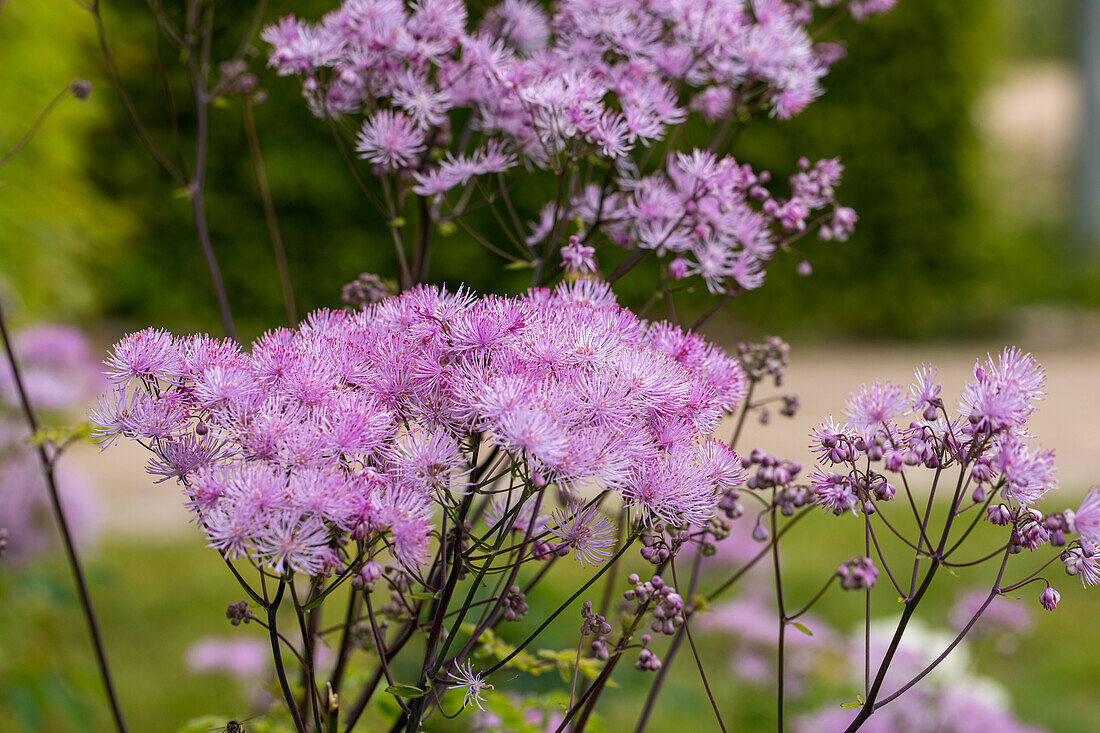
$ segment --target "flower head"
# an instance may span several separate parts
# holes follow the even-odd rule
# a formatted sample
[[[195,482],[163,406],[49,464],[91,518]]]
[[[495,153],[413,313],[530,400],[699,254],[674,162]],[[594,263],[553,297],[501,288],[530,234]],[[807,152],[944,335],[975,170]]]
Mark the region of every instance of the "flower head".
[[[467,707],[473,702],[480,710],[484,710],[482,691],[488,689],[493,689],[492,685],[482,680],[482,672],[474,673],[472,669],[472,663],[468,660],[465,665],[458,665],[454,671],[447,673],[451,680],[447,683],[451,689],[465,688],[463,706]]]
[[[612,522],[593,505],[587,507],[575,502],[568,508],[557,509],[553,514],[555,525],[551,530],[564,547],[571,549],[582,567],[587,563],[594,565],[603,562],[610,554],[609,550],[615,543],[615,528]]]

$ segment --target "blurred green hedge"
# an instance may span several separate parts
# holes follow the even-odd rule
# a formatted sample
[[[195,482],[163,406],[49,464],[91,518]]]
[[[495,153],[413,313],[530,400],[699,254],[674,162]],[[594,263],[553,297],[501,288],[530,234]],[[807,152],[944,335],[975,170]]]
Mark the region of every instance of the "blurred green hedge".
[[[765,288],[737,299],[725,318],[749,330],[818,331],[919,336],[988,325],[1012,297],[999,273],[1012,255],[990,235],[977,191],[976,148],[969,112],[991,55],[997,8],[993,0],[901,2],[893,12],[862,25],[843,22],[833,34],[848,41],[849,53],[826,79],[827,94],[793,122],[754,121],[734,154],[781,177],[795,168],[796,158],[841,156],[848,169],[839,198],[859,211],[857,235],[847,244],[803,243],[815,276],[802,280],[793,273],[801,256],[781,256],[773,265]],[[27,241],[50,242],[29,257],[73,267],[72,287],[85,294],[69,300],[134,325],[153,323],[179,328],[218,328],[210,285],[194,236],[189,203],[142,149],[104,77],[102,61],[91,39],[91,18],[78,12],[63,25],[84,40],[26,52],[19,64],[33,74],[34,58],[53,51],[79,59],[97,82],[97,104],[110,114],[89,116],[66,152],[42,146],[37,149],[80,170],[50,174],[54,188],[76,194],[96,215],[90,219],[68,216],[72,246],[60,254],[50,232]],[[364,271],[394,273],[392,251],[381,219],[357,189],[323,124],[308,114],[295,80],[274,78],[257,57],[251,64],[269,98],[255,110],[260,140],[287,250],[300,312],[337,302],[340,286]],[[233,100],[213,111],[207,200],[212,236],[243,335],[285,322],[277,276],[242,127],[240,102]],[[106,7],[106,26],[128,88],[155,141],[166,151],[175,151],[166,95],[156,68],[152,17],[142,0],[119,0]],[[432,280],[482,289],[522,290],[529,273],[501,273],[498,261],[459,232],[437,242],[430,272]],[[185,158],[190,158],[193,118],[179,59],[164,52],[175,90]],[[247,8],[219,7],[218,37],[232,40],[247,21]],[[43,284],[28,266],[13,273],[33,300],[53,303],[55,286]],[[527,185],[520,206],[532,215],[551,192]],[[628,285],[627,300],[643,300],[651,282],[643,272]],[[318,18],[332,2],[295,3],[294,13]],[[0,216],[16,216],[7,191],[0,192]],[[225,59],[236,50],[227,41],[212,57]],[[492,237],[495,224],[487,217],[475,223]],[[702,307],[702,294],[686,297],[684,307]],[[1,256],[14,259],[6,243]]]

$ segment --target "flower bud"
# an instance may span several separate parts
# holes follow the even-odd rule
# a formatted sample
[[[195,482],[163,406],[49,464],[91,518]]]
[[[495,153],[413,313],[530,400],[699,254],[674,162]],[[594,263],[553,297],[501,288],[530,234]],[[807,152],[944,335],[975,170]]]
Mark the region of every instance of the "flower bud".
[[[1060,600],[1060,593],[1053,588],[1048,586],[1040,593],[1040,603],[1046,610],[1051,611],[1055,610]]]

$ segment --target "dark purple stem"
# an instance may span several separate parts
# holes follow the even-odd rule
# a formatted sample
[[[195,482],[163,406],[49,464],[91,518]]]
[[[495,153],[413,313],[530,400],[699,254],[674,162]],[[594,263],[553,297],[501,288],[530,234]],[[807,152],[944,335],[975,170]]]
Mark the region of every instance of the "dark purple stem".
[[[72,538],[71,532],[60,501],[54,474],[54,463],[57,453],[51,459],[44,442],[37,441],[36,449],[42,473],[46,483],[52,510],[59,529],[78,591],[82,608],[93,644],[100,673],[117,730],[122,733],[127,730],[116,695],[103,644],[81,563]],[[37,437],[39,425],[35,412],[26,391],[2,310],[0,305],[0,333],[3,339],[5,350],[24,416],[33,436]]]

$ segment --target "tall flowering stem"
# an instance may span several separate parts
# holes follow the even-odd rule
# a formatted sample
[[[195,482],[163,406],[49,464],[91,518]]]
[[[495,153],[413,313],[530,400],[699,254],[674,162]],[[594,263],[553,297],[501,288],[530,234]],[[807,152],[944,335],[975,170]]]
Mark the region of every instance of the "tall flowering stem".
[[[55,445],[51,450],[49,441],[41,439],[40,427],[35,410],[28,397],[19,363],[14,352],[13,343],[7,326],[2,303],[0,303],[0,330],[7,360],[23,414],[36,444],[36,452],[49,495],[50,505],[59,530],[81,602],[81,606],[96,657],[97,664],[116,729],[121,733],[127,730],[117,697],[101,634],[79,556],[59,496],[54,473],[56,462],[62,453]]]

